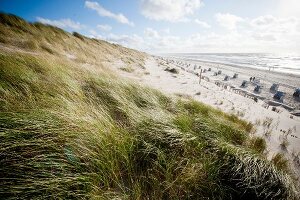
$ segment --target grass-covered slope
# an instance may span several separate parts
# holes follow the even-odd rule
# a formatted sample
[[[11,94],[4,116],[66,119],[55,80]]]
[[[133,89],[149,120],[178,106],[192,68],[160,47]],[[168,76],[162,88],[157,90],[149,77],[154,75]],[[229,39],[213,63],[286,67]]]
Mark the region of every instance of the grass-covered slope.
[[[102,63],[108,62],[117,59],[121,60],[128,64],[135,63],[142,64],[145,54],[131,49],[125,48],[119,45],[109,43],[103,40],[91,39],[83,36],[75,32],[71,34],[61,29],[49,25],[45,25],[38,22],[32,23],[28,23],[17,16],[0,13],[0,44],[12,48],[12,46],[14,51],[21,50],[33,53],[41,53],[41,52],[58,57],[68,58],[79,63],[96,64],[100,67]]]
[[[101,41],[90,39],[79,35],[75,36],[53,27],[40,24],[30,24],[14,16],[0,14],[0,35],[1,41],[0,66],[0,199],[223,199],[298,199],[294,183],[288,174],[265,159],[263,153],[265,143],[259,138],[249,137],[252,125],[232,115],[227,115],[219,111],[189,99],[173,99],[151,88],[143,87],[117,76],[107,68],[102,66],[102,62],[111,62],[115,57],[127,62],[132,62],[142,64],[145,54]],[[76,59],[66,58],[65,53],[75,54]]]

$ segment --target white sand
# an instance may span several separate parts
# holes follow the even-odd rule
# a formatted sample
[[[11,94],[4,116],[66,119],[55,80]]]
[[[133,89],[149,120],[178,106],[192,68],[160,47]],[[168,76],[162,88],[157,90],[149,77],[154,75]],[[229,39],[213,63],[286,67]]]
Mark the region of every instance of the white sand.
[[[272,105],[268,109],[262,100],[255,102],[254,100],[235,93],[232,89],[217,86],[214,81],[212,81],[213,76],[209,76],[206,74],[211,80],[209,81],[201,79],[201,84],[199,84],[199,77],[193,74],[180,69],[177,65],[171,64],[167,64],[161,60],[157,60],[153,57],[149,57],[145,64],[145,71],[150,73],[141,73],[139,69],[137,74],[136,72],[130,73],[122,72],[121,74],[134,79],[142,83],[160,90],[169,94],[177,94],[188,95],[199,101],[221,110],[227,113],[232,113],[236,114],[241,118],[251,122],[255,124],[256,130],[254,135],[264,137],[267,143],[267,153],[268,158],[272,158],[277,153],[282,153],[289,159],[291,167],[298,174],[300,174],[299,160],[300,154],[300,118],[295,116],[292,118],[288,111],[281,107],[276,108],[278,112],[272,111]],[[168,66],[173,67],[179,70],[180,74],[174,74],[163,70]],[[281,145],[285,139],[287,143],[287,147],[285,150]],[[200,92],[200,95],[195,95]]]

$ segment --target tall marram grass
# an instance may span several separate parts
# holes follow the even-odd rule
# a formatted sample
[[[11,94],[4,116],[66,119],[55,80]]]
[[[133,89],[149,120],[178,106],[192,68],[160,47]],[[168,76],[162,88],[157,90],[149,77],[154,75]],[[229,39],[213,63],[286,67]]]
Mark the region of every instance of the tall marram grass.
[[[83,61],[90,65],[84,65],[76,60],[71,60],[63,56],[61,48],[54,54],[41,50],[34,53],[23,48],[19,53],[1,49],[0,56],[0,195],[2,199],[299,199],[296,184],[288,173],[267,160],[262,153],[264,149],[264,142],[258,138],[250,139],[251,124],[195,101],[171,98],[155,90],[139,85],[117,76],[110,70],[101,66],[101,59],[87,54]],[[117,51],[109,51],[119,47],[84,38],[84,41],[74,38],[74,48],[69,42],[69,49],[76,49],[78,44],[87,47],[91,45],[108,45],[107,54],[117,55]],[[48,44],[52,50],[59,45],[59,40]],[[44,30],[44,25],[36,23],[35,28]],[[139,55],[127,49],[127,54]],[[48,33],[55,31],[46,26]],[[68,33],[63,33],[66,37],[73,37]],[[9,26],[14,26],[12,21]]]

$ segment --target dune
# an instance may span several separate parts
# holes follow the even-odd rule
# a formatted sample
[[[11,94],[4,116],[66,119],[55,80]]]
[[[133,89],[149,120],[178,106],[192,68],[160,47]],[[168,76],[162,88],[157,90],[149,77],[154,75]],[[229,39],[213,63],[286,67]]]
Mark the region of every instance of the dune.
[[[299,199],[298,181],[285,155],[290,153],[292,147],[296,147],[296,140],[291,140],[290,135],[299,136],[292,130],[286,130],[297,121],[298,117],[290,118],[284,109],[281,114],[264,108],[261,101],[255,102],[216,85],[212,82],[201,80],[201,84],[196,76],[162,60],[141,52],[104,41],[86,37],[78,33],[69,33],[59,28],[39,23],[29,23],[17,16],[0,13],[0,194],[2,199],[204,199]],[[279,143],[285,153],[272,155],[266,151],[277,153]],[[178,69],[178,75],[164,70],[168,67]],[[272,129],[281,131],[272,133]]]

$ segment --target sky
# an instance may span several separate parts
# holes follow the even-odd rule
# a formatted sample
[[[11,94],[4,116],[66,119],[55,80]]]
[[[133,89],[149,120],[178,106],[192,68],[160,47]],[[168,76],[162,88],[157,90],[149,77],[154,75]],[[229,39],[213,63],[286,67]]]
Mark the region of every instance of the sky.
[[[76,31],[86,36],[105,40],[132,48],[152,53],[279,53],[283,54],[300,53],[300,0],[175,0],[0,0],[0,11],[17,15],[31,22],[37,21],[59,27],[70,32]]]

